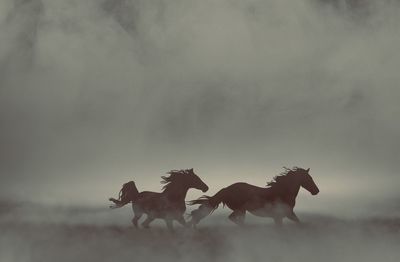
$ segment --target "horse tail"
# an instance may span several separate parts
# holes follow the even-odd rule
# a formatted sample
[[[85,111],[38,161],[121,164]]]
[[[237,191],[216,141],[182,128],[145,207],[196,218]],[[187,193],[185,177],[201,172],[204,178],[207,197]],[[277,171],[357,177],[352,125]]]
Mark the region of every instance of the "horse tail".
[[[118,198],[118,199],[113,198],[109,198],[109,201],[111,201],[115,204],[109,207],[113,209],[122,207],[127,204],[133,201],[138,197],[139,193],[138,189],[133,181],[126,182],[128,183],[123,184],[122,188],[119,193]]]
[[[189,201],[188,203],[189,205],[193,205],[200,204],[199,208],[191,212],[190,217],[192,218],[191,222],[193,225],[198,224],[200,220],[214,212],[218,207],[221,202],[224,206],[225,204],[224,198],[225,194],[225,189],[222,189],[213,196],[212,197],[208,196],[203,196],[195,200]]]

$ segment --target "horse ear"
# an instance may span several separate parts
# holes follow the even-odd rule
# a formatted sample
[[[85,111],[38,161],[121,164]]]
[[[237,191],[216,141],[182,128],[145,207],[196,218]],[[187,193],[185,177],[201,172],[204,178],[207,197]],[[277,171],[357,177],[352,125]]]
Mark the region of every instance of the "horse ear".
[[[307,174],[310,170],[310,169],[309,167],[306,171],[307,171]]]

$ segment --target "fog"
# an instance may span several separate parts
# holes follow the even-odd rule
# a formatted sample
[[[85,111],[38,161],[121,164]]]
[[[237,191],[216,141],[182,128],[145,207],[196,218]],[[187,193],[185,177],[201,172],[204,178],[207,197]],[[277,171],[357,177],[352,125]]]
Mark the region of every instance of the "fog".
[[[234,182],[244,181],[262,186],[280,172],[282,166],[311,167],[311,173],[321,190],[320,196],[312,197],[302,191],[298,200],[298,208],[303,211],[341,215],[375,213],[398,214],[398,176],[400,113],[399,99],[400,33],[399,5],[397,1],[342,1],[236,0],[202,1],[174,0],[170,1],[98,0],[0,0],[0,7],[0,193],[3,199],[13,199],[58,205],[107,206],[106,199],[118,192],[122,183],[134,179],[140,189],[160,191],[159,177],[171,169],[192,168],[210,187],[209,195]],[[202,192],[191,190],[187,198],[199,197]]]
[[[181,261],[399,261],[400,223],[398,163],[400,159],[399,87],[400,79],[400,4],[393,0],[201,0],[85,0],[0,0],[0,232],[0,261]],[[151,230],[135,229],[130,225],[132,210],[128,207],[110,211],[106,198],[116,195],[123,183],[133,179],[140,190],[161,191],[160,176],[172,169],[192,168],[210,186],[209,195],[232,183],[242,181],[262,186],[282,171],[282,166],[308,167],[321,193],[312,197],[305,189],[300,191],[295,209],[302,223],[298,225],[285,221],[283,228],[276,228],[270,220],[247,216],[247,227],[237,228],[227,220],[227,209],[219,209],[200,224],[197,230],[176,227],[176,232],[168,232],[161,220],[156,222]],[[200,191],[190,190],[187,199],[192,199],[201,195]]]
[[[7,249],[2,249],[1,258],[5,261],[56,261],[108,261],[112,260],[127,261],[146,259],[146,261],[255,261],[263,260],[286,261],[375,261],[380,258],[389,261],[398,261],[398,256],[395,252],[399,238],[397,234],[390,234],[383,242],[381,237],[382,229],[366,233],[357,228],[349,232],[336,224],[326,229],[322,227],[314,228],[312,234],[303,229],[296,229],[289,232],[278,232],[272,228],[253,228],[243,231],[236,229],[230,231],[228,228],[213,230],[203,230],[196,232],[183,232],[173,237],[164,231],[156,232],[140,232],[136,233],[119,228],[106,227],[101,229],[94,227],[82,227],[77,229],[50,227],[51,231],[43,231],[41,227],[26,229],[28,236],[18,235],[8,239],[11,244],[20,246],[17,251],[13,246]],[[26,245],[27,241],[36,241],[33,246]],[[330,233],[336,231],[334,236],[330,235],[326,236],[320,233]],[[87,244],[83,247],[79,241],[83,240]],[[10,238],[9,228],[5,233]],[[59,235],[65,235],[60,241]],[[362,226],[361,229],[368,228],[368,226]],[[41,233],[40,238],[35,234]],[[81,237],[77,237],[77,231]]]
[[[141,260],[152,261],[329,261],[357,261],[364,262],[381,260],[388,261],[399,261],[398,245],[400,238],[400,225],[398,219],[365,218],[356,220],[342,219],[311,214],[299,214],[304,223],[299,226],[286,222],[283,228],[277,228],[268,221],[253,221],[243,228],[228,224],[226,217],[215,214],[196,230],[177,227],[175,232],[169,232],[164,225],[155,223],[151,229],[135,229],[129,225],[128,212],[122,209],[118,212],[112,214],[108,211],[99,209],[67,208],[52,208],[21,204],[12,206],[2,203],[0,211],[0,260],[13,262],[50,261],[137,261]]]

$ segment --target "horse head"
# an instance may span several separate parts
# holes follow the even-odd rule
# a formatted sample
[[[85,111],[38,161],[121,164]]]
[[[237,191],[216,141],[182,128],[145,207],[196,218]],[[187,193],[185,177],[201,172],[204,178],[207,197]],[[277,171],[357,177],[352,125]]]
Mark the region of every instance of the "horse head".
[[[164,189],[171,188],[175,185],[180,185],[187,189],[192,188],[198,189],[204,192],[208,191],[208,187],[194,172],[192,167],[191,169],[177,170],[173,170],[167,173],[171,175],[169,177],[163,176],[163,181],[160,181],[165,184]]]
[[[207,192],[209,188],[194,172],[193,168],[186,170],[186,176],[185,178],[190,188],[194,188],[202,191],[203,192]]]
[[[300,178],[300,186],[301,186],[311,193],[312,195],[316,195],[319,193],[319,189],[315,183],[313,179],[309,173],[310,168],[306,169],[303,169],[299,168],[296,170]]]

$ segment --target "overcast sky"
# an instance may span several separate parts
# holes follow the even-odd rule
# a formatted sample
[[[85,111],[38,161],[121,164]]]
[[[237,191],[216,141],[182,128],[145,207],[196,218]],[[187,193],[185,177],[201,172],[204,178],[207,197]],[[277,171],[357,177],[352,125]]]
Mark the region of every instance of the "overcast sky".
[[[327,3],[335,1],[287,0],[172,0],[168,1],[154,0],[0,0],[0,190],[2,196],[41,201],[102,203],[111,194],[116,194],[121,184],[129,180],[135,180],[139,188],[158,191],[160,176],[170,169],[191,168],[210,186],[210,194],[236,181],[244,181],[262,186],[285,166],[309,167],[321,190],[321,198],[330,196],[395,197],[400,183],[398,168],[400,157],[400,72],[400,5],[395,1],[358,1],[358,5]],[[190,196],[199,196],[201,192],[192,191]]]

